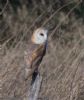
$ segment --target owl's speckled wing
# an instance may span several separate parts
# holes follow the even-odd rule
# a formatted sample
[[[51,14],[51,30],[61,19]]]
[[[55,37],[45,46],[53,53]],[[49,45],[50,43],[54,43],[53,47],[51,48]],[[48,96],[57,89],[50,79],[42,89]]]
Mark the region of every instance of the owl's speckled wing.
[[[28,46],[28,48],[25,52],[24,61],[25,59],[26,65],[26,74],[29,74],[26,76],[31,76],[29,75],[33,74],[33,72],[34,72],[36,68],[38,68],[39,65],[44,55],[45,55],[46,49],[45,45],[32,44],[32,42],[30,46]]]

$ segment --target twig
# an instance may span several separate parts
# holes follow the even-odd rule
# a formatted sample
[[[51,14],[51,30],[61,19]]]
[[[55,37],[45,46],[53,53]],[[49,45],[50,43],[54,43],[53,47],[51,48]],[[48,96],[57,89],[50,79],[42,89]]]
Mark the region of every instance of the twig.
[[[46,25],[57,13],[65,7],[73,3],[73,1],[70,2],[64,5],[55,11],[48,19],[44,22],[42,26]]]
[[[57,29],[61,26],[62,22],[64,22],[67,17],[68,19],[68,17],[72,12],[81,2],[81,1],[75,5],[68,13],[65,17],[64,19],[63,17],[63,19],[55,28],[52,32],[49,38],[51,42],[51,38],[54,34]]]
[[[0,15],[2,15],[6,8],[8,4],[8,0],[7,0],[5,5],[1,12],[0,11]]]

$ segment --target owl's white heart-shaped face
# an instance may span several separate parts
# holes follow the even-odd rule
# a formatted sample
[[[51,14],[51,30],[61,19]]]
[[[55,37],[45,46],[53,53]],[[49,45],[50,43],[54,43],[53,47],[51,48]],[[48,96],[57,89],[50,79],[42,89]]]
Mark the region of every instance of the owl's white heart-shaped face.
[[[33,43],[38,44],[42,44],[46,42],[47,40],[47,36],[48,30],[47,30],[43,28],[37,28],[39,29],[35,30],[33,34],[31,39]]]

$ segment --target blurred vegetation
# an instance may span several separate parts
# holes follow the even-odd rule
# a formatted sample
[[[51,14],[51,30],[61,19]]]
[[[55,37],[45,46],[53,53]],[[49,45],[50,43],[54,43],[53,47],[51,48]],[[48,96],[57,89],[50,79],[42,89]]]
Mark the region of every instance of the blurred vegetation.
[[[8,2],[7,6],[4,11],[0,15],[0,44],[2,44],[11,37],[13,36],[12,41],[11,41],[12,43],[15,37],[16,40],[23,36],[23,34],[25,34],[24,37],[28,39],[28,35],[27,37],[26,34],[29,34],[29,32],[27,32],[27,30],[31,25],[32,25],[32,26],[30,30],[30,32],[36,28],[42,26],[43,23],[54,13],[60,8],[65,5],[68,4],[68,5],[64,7],[55,15],[46,23],[45,23],[44,27],[46,27],[50,30],[55,28],[58,23],[59,23],[61,19],[60,20],[61,12],[64,17],[63,13],[64,14],[66,15],[78,2],[80,2],[79,0],[71,0],[73,1],[69,0],[24,0],[26,1],[22,0],[8,0]],[[71,18],[72,16],[78,20],[80,18],[84,20],[84,3],[82,0],[81,3],[76,7],[68,17],[68,19],[73,19]],[[0,0],[0,11],[2,11],[7,2],[7,0]],[[62,30],[63,29],[66,28],[66,25],[61,25]],[[70,25],[71,22],[70,21],[67,23],[66,24]],[[34,23],[34,25],[33,26],[32,24]],[[72,3],[69,3],[70,2]],[[16,38],[17,36],[17,39]]]
[[[9,97],[15,96],[13,97],[24,97],[25,92],[27,89],[27,83],[29,82],[24,82],[23,78],[21,80],[24,67],[24,61],[22,57],[24,56],[23,50],[24,51],[25,50],[25,46],[27,46],[33,31],[37,28],[40,27],[44,27],[48,29],[49,31],[48,42],[48,46],[47,53],[42,64],[40,68],[40,71],[43,76],[43,81],[41,90],[39,98],[41,98],[41,100],[84,100],[84,1],[82,0],[0,0],[0,78],[2,86],[0,89],[0,91],[2,87],[2,96],[0,93],[0,96],[4,97],[8,96]],[[19,99],[12,99],[15,100],[19,100]],[[20,100],[24,100],[25,99],[21,99]],[[26,85],[22,84],[25,83]],[[4,100],[6,99],[1,99]]]

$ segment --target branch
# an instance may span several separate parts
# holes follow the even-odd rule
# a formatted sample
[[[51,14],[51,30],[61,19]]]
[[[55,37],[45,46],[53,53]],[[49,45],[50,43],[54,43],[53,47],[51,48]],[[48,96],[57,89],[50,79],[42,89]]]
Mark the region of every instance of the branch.
[[[2,15],[6,8],[8,4],[8,0],[7,0],[5,5],[1,12],[0,11],[0,15]]]
[[[59,22],[61,23],[58,23],[58,24],[52,32],[49,38],[49,42],[50,41],[53,39],[51,37],[53,36],[57,29],[61,26],[62,22],[64,22],[72,12],[81,2],[80,0],[68,13],[65,17],[65,19],[64,17],[62,21]]]
[[[42,27],[46,25],[58,12],[67,6],[75,2],[73,1],[70,2],[64,5],[58,9],[46,20],[42,25]]]

